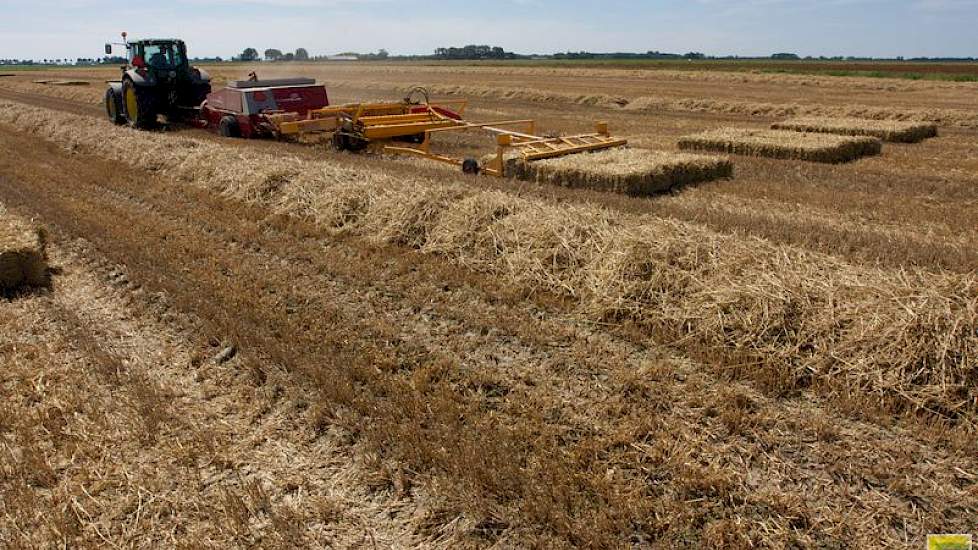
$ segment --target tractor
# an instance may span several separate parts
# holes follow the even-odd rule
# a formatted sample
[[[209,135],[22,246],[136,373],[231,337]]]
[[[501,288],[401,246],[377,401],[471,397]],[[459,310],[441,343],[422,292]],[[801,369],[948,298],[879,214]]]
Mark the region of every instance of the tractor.
[[[125,47],[127,51],[127,64],[122,67],[122,75],[120,81],[110,81],[105,94],[105,107],[109,119],[116,124],[127,124],[133,128],[148,129],[155,127],[158,122],[158,115],[165,115],[167,122],[178,120],[189,114],[196,116],[197,109],[211,91],[210,77],[206,72],[189,64],[185,42],[177,39],[147,39],[128,41],[126,33],[122,33],[123,43],[117,44]],[[106,55],[112,55],[112,44],[105,44]]]

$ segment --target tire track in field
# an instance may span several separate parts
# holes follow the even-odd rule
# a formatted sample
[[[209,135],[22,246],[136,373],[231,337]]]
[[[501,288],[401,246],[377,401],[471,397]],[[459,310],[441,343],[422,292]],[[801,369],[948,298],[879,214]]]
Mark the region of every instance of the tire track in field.
[[[99,105],[93,105],[56,97],[47,95],[37,94],[35,95],[23,93],[0,87],[0,99],[5,99],[38,107],[85,116],[105,116]]]

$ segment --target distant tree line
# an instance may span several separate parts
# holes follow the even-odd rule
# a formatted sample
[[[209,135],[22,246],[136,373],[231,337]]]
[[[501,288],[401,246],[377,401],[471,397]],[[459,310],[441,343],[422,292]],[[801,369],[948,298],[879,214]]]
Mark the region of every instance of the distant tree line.
[[[918,57],[906,58],[902,56],[887,58],[847,56],[809,56],[803,57],[795,53],[785,52],[773,54],[769,56],[712,56],[697,52],[690,52],[685,54],[665,53],[657,51],[651,51],[644,53],[622,52],[600,53],[582,51],[580,52],[566,52],[549,55],[520,55],[519,58],[617,60],[642,59],[662,59],[727,60],[787,60],[810,61],[814,60],[823,61],[864,61],[868,62],[895,61],[922,62],[977,62],[978,58],[972,57]]]
[[[298,48],[293,52],[285,52],[276,48],[267,48],[260,54],[257,49],[249,47],[243,50],[241,54],[233,57],[232,61],[243,61],[252,62],[256,61],[275,62],[304,61],[318,61],[336,58],[352,58],[362,60],[382,60],[390,58],[390,53],[383,48],[374,53],[363,53],[347,52],[335,55],[327,55],[311,56],[306,48]]]
[[[478,45],[468,45],[461,47],[441,47],[436,49],[432,55],[391,55],[385,48],[373,53],[346,52],[334,55],[311,55],[306,48],[298,48],[293,52],[285,52],[276,48],[269,48],[261,52],[252,47],[246,48],[239,54],[231,57],[228,61],[256,62],[321,61],[337,59],[374,60],[506,60],[529,59],[580,60],[723,60],[834,61],[867,62],[978,62],[978,57],[906,57],[883,58],[848,56],[802,56],[789,52],[781,52],[766,56],[710,56],[700,52],[690,52],[681,54],[656,51],[638,52],[593,52],[583,51],[548,54],[516,54],[498,46]],[[105,56],[101,58],[51,59],[0,59],[0,66],[21,65],[111,65],[126,64],[126,58],[118,56]],[[196,63],[214,63],[226,61],[221,56],[213,57],[198,57],[191,60]]]
[[[629,52],[594,53],[592,52],[582,51],[580,52],[572,52],[558,53],[546,57],[551,57],[555,59],[619,59],[624,60],[637,59],[656,59],[660,60],[681,59],[701,59],[706,58],[705,54],[697,52],[691,52],[684,54],[667,53],[656,51],[651,51],[643,53]]]
[[[434,53],[434,58],[450,60],[514,59],[521,57],[514,53],[505,51],[503,47],[483,45],[469,45],[462,47],[445,47],[437,48]]]
[[[283,53],[280,49],[270,48],[264,51],[264,61],[307,61],[310,57],[308,51],[304,48],[297,48],[294,53],[290,52]]]

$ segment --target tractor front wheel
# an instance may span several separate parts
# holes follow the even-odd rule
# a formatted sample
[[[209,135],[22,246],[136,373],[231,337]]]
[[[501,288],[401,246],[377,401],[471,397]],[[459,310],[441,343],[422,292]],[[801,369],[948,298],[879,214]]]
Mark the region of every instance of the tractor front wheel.
[[[121,103],[119,95],[111,88],[106,90],[104,101],[107,115],[110,121],[118,125],[124,124],[126,120],[122,113]]]
[[[141,129],[149,129],[154,127],[157,122],[157,113],[155,112],[152,94],[152,90],[138,87],[129,79],[124,79],[122,89],[122,97],[126,120],[130,127]]]

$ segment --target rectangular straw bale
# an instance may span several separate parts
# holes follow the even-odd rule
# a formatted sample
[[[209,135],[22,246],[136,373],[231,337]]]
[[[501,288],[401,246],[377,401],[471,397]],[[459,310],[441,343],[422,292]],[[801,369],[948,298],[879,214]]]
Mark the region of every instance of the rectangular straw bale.
[[[12,289],[23,285],[40,286],[46,283],[46,264],[45,241],[43,234],[39,229],[19,218],[8,215],[0,207],[0,290]]]
[[[915,143],[937,136],[938,130],[936,124],[908,121],[874,120],[854,118],[797,117],[786,121],[772,124],[772,129],[789,130],[799,132],[824,133],[851,136],[869,136],[878,138],[888,142]]]
[[[838,163],[847,162],[866,156],[879,154],[882,149],[882,142],[877,138],[862,136],[842,136],[820,133],[805,133],[781,130],[763,130],[732,128],[722,128],[683,138],[679,141],[679,148],[685,150],[720,152],[724,153],[829,163]]]
[[[509,174],[525,180],[577,188],[589,188],[604,191],[610,191],[635,196],[644,196],[668,190],[673,187],[692,184],[732,176],[734,164],[727,158],[682,153],[625,148],[607,150],[527,162],[518,159],[511,159],[507,166]]]

